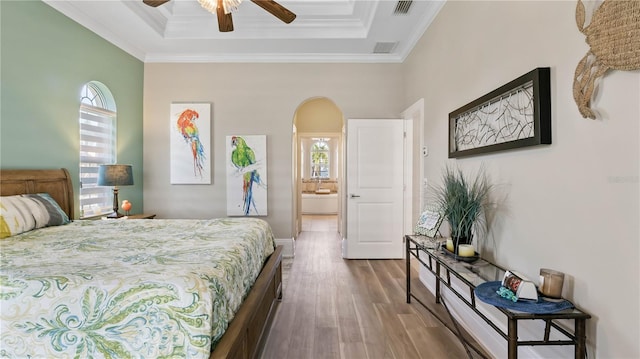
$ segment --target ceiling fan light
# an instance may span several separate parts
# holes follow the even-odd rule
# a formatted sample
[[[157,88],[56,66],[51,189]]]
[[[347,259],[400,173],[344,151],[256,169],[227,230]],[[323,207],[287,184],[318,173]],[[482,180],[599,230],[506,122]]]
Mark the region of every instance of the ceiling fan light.
[[[233,12],[237,10],[242,1],[243,0],[222,0],[223,5],[226,14]]]
[[[242,0],[220,0],[224,9],[225,14],[228,14],[234,11],[236,11]],[[201,6],[208,11],[216,15],[218,0],[198,0]]]

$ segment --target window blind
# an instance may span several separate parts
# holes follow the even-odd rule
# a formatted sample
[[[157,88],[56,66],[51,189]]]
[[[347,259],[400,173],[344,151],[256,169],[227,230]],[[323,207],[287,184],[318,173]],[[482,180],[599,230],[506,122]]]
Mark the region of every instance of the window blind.
[[[80,109],[80,199],[80,209],[81,217],[88,217],[111,213],[113,207],[112,188],[97,186],[98,169],[99,165],[115,163],[116,133],[116,112],[91,106],[83,103]]]

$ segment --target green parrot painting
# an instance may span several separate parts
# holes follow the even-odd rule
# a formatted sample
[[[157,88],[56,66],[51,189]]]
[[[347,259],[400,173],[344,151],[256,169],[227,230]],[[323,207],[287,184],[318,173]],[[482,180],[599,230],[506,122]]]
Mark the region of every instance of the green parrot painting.
[[[258,213],[253,195],[254,185],[264,185],[257,168],[255,167],[256,159],[254,151],[248,146],[243,138],[238,136],[232,136],[231,143],[233,150],[231,154],[231,161],[237,170],[242,173],[243,179],[242,183],[243,199],[243,211],[244,215],[249,215],[252,208],[256,215]]]

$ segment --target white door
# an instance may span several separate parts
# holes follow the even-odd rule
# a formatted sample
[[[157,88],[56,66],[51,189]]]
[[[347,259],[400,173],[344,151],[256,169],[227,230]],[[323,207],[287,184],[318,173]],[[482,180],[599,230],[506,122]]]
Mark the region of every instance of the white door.
[[[359,258],[380,259],[403,258],[403,194],[404,132],[402,120],[349,120],[347,124],[347,154],[346,158],[347,174],[347,219],[346,241],[343,245],[343,257],[354,259]]]

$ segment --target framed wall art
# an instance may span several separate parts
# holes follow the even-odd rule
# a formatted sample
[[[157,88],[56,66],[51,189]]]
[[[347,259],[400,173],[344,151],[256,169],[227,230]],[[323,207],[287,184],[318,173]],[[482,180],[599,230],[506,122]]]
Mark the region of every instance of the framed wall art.
[[[211,184],[211,174],[210,159],[212,155],[211,138],[211,103],[172,103],[170,107],[170,184]]]
[[[537,68],[527,73],[449,114],[449,158],[456,158],[543,144],[551,144],[551,113],[550,68]]]
[[[226,145],[227,191],[227,216],[267,216],[267,168],[266,135],[234,135],[226,137]]]

